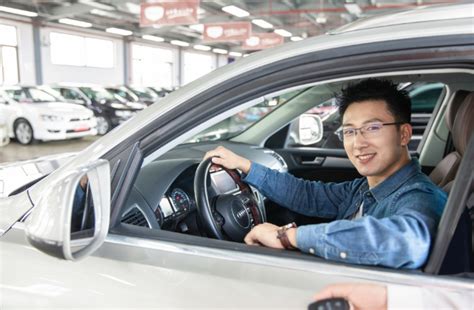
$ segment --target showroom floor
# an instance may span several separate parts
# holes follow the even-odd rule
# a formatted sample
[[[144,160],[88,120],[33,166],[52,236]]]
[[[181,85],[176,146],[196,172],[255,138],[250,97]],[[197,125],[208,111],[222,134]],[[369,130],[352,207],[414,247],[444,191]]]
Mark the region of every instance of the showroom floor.
[[[100,136],[91,136],[80,139],[57,141],[41,142],[37,142],[31,145],[22,145],[13,140],[7,145],[0,148],[0,165],[9,162],[13,162],[32,159],[42,156],[71,152],[77,152],[82,150],[96,140],[100,138]]]

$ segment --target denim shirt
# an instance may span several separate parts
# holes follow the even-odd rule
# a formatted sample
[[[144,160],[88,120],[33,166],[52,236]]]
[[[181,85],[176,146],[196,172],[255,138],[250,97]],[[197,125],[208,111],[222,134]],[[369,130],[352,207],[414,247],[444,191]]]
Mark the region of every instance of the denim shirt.
[[[340,183],[326,183],[299,179],[287,173],[281,173],[253,162],[244,180],[255,187],[265,196],[282,206],[301,214],[326,218],[336,220],[328,223],[301,226],[297,228],[296,238],[298,249],[330,260],[367,265],[379,265],[397,268],[420,268],[428,258],[431,243],[434,239],[439,221],[448,196],[430,180],[421,170],[417,159],[413,160],[376,186],[370,189],[366,177]],[[363,216],[354,220],[350,220],[362,203],[363,203]]]

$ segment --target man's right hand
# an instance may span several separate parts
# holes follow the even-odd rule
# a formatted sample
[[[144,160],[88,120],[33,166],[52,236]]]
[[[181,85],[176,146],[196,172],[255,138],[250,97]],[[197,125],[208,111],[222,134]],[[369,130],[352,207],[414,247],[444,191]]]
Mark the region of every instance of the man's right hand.
[[[212,157],[212,163],[220,165],[228,169],[238,169],[247,175],[250,170],[251,164],[250,160],[240,156],[225,148],[221,146],[219,146],[213,150],[207,152],[204,157],[204,160],[208,158]]]

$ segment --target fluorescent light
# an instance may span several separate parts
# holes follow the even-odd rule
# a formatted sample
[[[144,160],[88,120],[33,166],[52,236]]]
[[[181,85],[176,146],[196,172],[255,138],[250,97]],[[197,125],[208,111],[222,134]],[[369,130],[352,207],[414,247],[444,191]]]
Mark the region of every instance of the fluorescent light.
[[[174,45],[185,47],[188,47],[190,44],[186,42],[178,40],[171,40],[170,43]]]
[[[110,27],[112,28],[107,28],[105,31],[109,33],[111,33],[126,36],[134,34],[132,33],[134,32],[127,30],[118,28]]]
[[[249,12],[246,11],[233,5],[229,5],[229,6],[222,7],[222,11],[228,13],[237,17],[245,17],[250,15]]]
[[[0,11],[1,11],[14,14],[30,17],[36,17],[39,15],[35,12],[12,8],[10,7],[0,6]]]
[[[115,10],[115,7],[111,5],[100,3],[93,0],[79,0],[79,3],[82,3],[96,8],[106,10],[111,11]]]
[[[242,55],[242,53],[236,52],[229,52],[229,55],[235,57],[241,57]]]
[[[101,16],[109,16],[109,13],[98,9],[92,9],[90,12],[91,14]]]
[[[62,18],[57,21],[60,23],[75,26],[86,28],[92,27],[92,24],[90,23],[77,20],[66,18]]]
[[[210,46],[202,45],[194,45],[193,48],[197,50],[207,51],[211,50],[211,47]]]
[[[133,14],[140,14],[140,9],[141,9],[139,4],[137,4],[130,2],[126,2],[125,5],[129,11]]]
[[[204,25],[202,24],[195,24],[193,25],[187,26],[191,29],[201,33],[204,31]]]
[[[227,54],[228,52],[228,51],[224,49],[223,49],[216,48],[212,49],[212,52],[220,54]]]
[[[150,35],[143,35],[142,37],[143,39],[157,42],[164,42],[165,40],[164,38],[156,36]]]
[[[256,25],[260,27],[265,29],[269,29],[273,28],[273,25],[270,23],[264,20],[260,19],[253,19],[251,22]]]
[[[284,37],[291,37],[292,35],[293,34],[283,29],[275,29],[274,31],[275,33]]]
[[[299,41],[303,40],[303,38],[299,36],[293,36],[289,39],[292,41]]]

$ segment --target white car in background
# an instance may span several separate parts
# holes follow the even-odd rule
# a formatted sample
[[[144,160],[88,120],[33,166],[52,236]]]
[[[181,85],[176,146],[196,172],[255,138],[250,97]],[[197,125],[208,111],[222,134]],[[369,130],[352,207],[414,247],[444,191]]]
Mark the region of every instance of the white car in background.
[[[60,100],[51,94],[35,86],[11,86],[0,88],[0,114],[5,116],[8,129],[8,134],[10,138],[14,138],[21,144],[30,144],[36,140],[48,141],[51,140],[61,140],[73,138],[79,138],[97,134],[96,124],[96,120],[92,111],[84,107],[70,103],[61,102]]]
[[[7,145],[9,143],[8,126],[7,128],[6,118],[4,114],[2,113],[0,113],[0,147]]]

